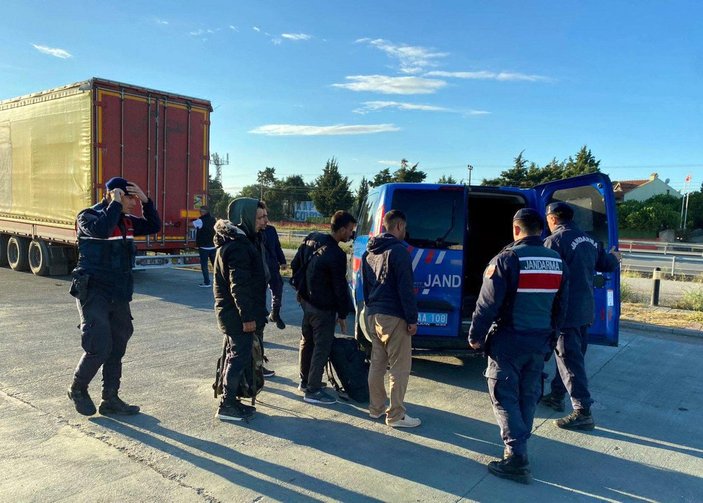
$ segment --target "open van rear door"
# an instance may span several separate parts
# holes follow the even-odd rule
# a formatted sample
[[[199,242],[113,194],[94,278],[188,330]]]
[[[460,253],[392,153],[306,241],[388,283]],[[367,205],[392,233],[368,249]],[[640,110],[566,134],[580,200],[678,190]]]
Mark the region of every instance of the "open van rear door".
[[[606,252],[613,246],[618,246],[618,233],[615,200],[610,179],[607,175],[600,173],[594,173],[538,185],[534,189],[543,201],[544,207],[553,201],[562,201],[570,204],[574,209],[574,221],[578,227],[604,246]],[[597,273],[594,282],[595,315],[594,322],[589,331],[589,343],[617,346],[620,314],[620,280],[619,269],[611,273]]]

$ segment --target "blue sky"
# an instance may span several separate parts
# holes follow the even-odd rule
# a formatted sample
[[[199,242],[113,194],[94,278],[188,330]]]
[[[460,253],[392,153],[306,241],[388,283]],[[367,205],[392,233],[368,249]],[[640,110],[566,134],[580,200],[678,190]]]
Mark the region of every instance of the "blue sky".
[[[602,163],[600,168],[614,180],[646,178],[653,171],[680,190],[688,173],[692,175],[692,188],[698,189],[703,179],[703,1],[496,1],[342,1],[322,0],[187,2],[172,1],[72,2],[4,0],[0,24],[0,100],[97,77],[208,99],[212,102],[211,151],[229,155],[230,163],[223,171],[224,186],[232,192],[255,181],[257,170],[274,166],[279,177],[300,173],[309,182],[319,175],[327,159],[336,156],[342,173],[356,183],[386,167],[397,168],[402,157],[428,173],[428,182],[445,175],[465,179],[469,162],[473,166],[472,183],[499,175],[519,152],[540,165],[575,154],[584,143]]]

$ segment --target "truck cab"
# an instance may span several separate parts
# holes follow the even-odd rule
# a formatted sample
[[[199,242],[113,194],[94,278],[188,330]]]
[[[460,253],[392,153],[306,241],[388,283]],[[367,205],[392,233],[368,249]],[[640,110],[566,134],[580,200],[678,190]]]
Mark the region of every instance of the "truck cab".
[[[574,220],[580,229],[602,244],[607,250],[618,243],[615,201],[608,175],[595,173],[525,188],[413,183],[392,183],[372,188],[360,210],[351,264],[351,285],[356,308],[356,337],[363,346],[371,341],[358,315],[363,306],[361,263],[369,238],[383,232],[382,223],[384,214],[391,209],[402,210],[407,216],[407,247],[412,259],[419,316],[417,333],[413,338],[413,349],[427,352],[449,352],[457,350],[468,350],[467,335],[487,264],[503,247],[512,242],[511,224],[514,213],[521,208],[530,207],[544,214],[546,205],[555,201],[567,201],[575,210]],[[619,290],[619,271],[604,274],[598,273],[594,281],[596,312],[590,331],[590,342],[615,346],[618,342],[618,325],[620,313]],[[546,228],[544,238],[550,232]]]

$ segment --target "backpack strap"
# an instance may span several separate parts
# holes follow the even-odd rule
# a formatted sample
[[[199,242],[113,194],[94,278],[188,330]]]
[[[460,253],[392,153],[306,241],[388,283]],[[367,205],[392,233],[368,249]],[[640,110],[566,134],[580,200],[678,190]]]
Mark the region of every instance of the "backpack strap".
[[[334,370],[332,364],[329,359],[325,367],[328,380],[335,390],[340,398],[346,401],[349,401],[349,396],[345,389],[337,381],[334,376]]]

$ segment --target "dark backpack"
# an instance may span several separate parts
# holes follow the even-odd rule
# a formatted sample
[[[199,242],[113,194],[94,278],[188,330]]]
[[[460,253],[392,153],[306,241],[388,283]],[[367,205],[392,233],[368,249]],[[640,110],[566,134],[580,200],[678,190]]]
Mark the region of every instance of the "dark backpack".
[[[239,398],[250,398],[253,406],[256,401],[256,397],[263,387],[264,383],[263,366],[264,361],[262,343],[262,334],[254,333],[253,336],[252,353],[252,357],[245,365],[236,395]],[[225,334],[223,345],[222,353],[220,357],[217,361],[217,367],[215,381],[212,386],[214,391],[214,397],[216,398],[223,393],[224,368],[229,348],[229,339]]]
[[[301,263],[298,268],[293,267],[294,260],[291,264],[291,275],[289,282],[299,295],[307,299],[308,293],[306,274],[307,269],[313,257],[321,255],[326,250],[326,245],[317,240],[312,238],[314,233],[308,235],[298,249],[296,255],[299,255]]]
[[[327,368],[328,379],[341,398],[345,399],[350,398],[356,402],[365,403],[369,401],[368,377],[369,366],[366,360],[365,352],[359,349],[359,345],[353,337],[334,337]],[[335,372],[340,382],[339,384],[334,377]]]

